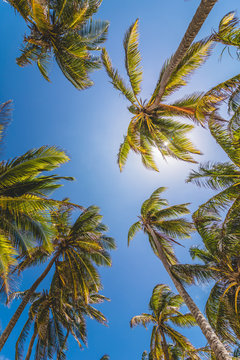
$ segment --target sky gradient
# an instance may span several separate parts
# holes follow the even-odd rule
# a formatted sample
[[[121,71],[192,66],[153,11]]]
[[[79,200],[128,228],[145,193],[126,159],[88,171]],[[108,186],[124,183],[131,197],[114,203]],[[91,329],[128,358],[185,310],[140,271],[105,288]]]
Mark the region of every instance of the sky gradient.
[[[160,262],[153,253],[144,234],[139,233],[128,249],[127,244],[127,235],[130,225],[135,222],[142,203],[158,186],[167,186],[168,190],[165,195],[171,204],[190,202],[192,212],[212,194],[211,190],[198,188],[194,185],[184,183],[191,168],[197,169],[197,165],[188,164],[173,160],[166,162],[158,156],[159,174],[144,168],[139,157],[131,154],[121,175],[117,165],[117,153],[130,120],[127,108],[128,103],[111,85],[103,69],[91,75],[96,85],[85,91],[77,91],[63,76],[55,63],[50,72],[51,84],[44,80],[35,65],[24,68],[18,67],[15,60],[18,55],[23,36],[27,29],[25,23],[6,2],[0,2],[1,16],[0,30],[1,54],[0,62],[1,76],[1,102],[13,99],[14,103],[13,120],[8,129],[2,158],[6,159],[22,154],[32,148],[44,145],[57,145],[65,150],[72,160],[56,172],[65,176],[74,176],[76,181],[67,183],[53,195],[58,198],[68,197],[74,202],[84,206],[95,204],[99,206],[104,217],[103,222],[109,226],[109,235],[115,237],[118,249],[112,253],[113,267],[101,269],[104,288],[103,294],[112,300],[99,307],[109,319],[109,327],[104,327],[92,321],[88,321],[88,348],[81,352],[73,340],[69,341],[69,349],[67,359],[99,360],[102,355],[109,353],[111,360],[140,360],[142,352],[149,349],[150,335],[151,331],[140,327],[133,329],[129,327],[130,317],[148,311],[148,303],[154,286],[159,283],[167,283],[174,288]],[[140,18],[140,48],[143,60],[144,77],[141,98],[149,98],[155,86],[162,64],[176,49],[200,1],[196,0],[154,0],[150,1],[136,0],[124,0],[120,1],[104,0],[96,18],[110,20],[108,40],[105,45],[115,66],[125,78],[124,57],[122,42],[126,31],[136,18]],[[216,46],[213,55],[200,70],[195,73],[188,87],[183,92],[175,94],[176,98],[195,91],[204,91],[239,72],[239,62],[232,58],[225,51],[220,62],[221,46]],[[196,157],[200,161],[226,161],[226,156],[206,130],[198,127],[192,133],[192,140],[205,155]],[[219,0],[203,26],[198,39],[208,35],[217,27],[220,20],[227,12],[240,9],[239,0]],[[1,360],[13,360],[15,355],[14,348],[18,332],[26,317],[26,310],[3,350]],[[177,248],[176,253],[182,262],[189,261],[188,248],[201,242],[195,233],[190,240],[185,241],[185,248]],[[208,293],[208,287],[190,289],[194,299],[203,310]],[[195,346],[204,345],[205,341],[198,329],[186,332]],[[5,327],[16,305],[9,309],[1,304],[1,328]],[[24,275],[24,286],[30,285],[41,270],[33,269]]]

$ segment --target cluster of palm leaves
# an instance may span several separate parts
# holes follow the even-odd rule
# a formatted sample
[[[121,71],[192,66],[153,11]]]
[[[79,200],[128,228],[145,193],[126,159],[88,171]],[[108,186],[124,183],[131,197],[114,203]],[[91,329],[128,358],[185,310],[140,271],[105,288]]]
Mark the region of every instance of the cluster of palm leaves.
[[[31,1],[23,0],[9,0],[9,2],[22,16],[27,23],[31,33],[24,38],[24,44],[21,50],[22,55],[17,58],[17,64],[21,66],[36,62],[39,69],[44,78],[49,81],[48,72],[49,65],[53,57],[56,61],[59,67],[68,80],[78,89],[86,89],[94,83],[89,79],[89,73],[101,67],[101,63],[100,58],[92,53],[93,51],[100,50],[100,46],[106,39],[108,27],[108,22],[98,20],[94,21],[92,17],[97,11],[103,0],[62,0],[58,1],[50,0],[35,0]]]
[[[8,303],[15,298],[21,299],[20,304],[0,337],[0,349],[4,345],[26,306],[31,303],[28,319],[19,335],[16,346],[16,359],[22,359],[24,355],[24,344],[27,340],[27,336],[32,331],[32,336],[29,342],[26,358],[29,360],[34,348],[36,359],[42,359],[51,358],[56,355],[58,359],[65,359],[67,347],[67,340],[69,335],[73,336],[81,347],[87,342],[86,317],[92,318],[103,324],[107,321],[104,315],[97,309],[92,306],[109,299],[98,293],[102,288],[98,267],[102,265],[111,266],[110,250],[116,247],[113,239],[105,235],[107,228],[101,221],[100,209],[95,206],[84,208],[70,202],[67,198],[61,201],[49,198],[50,194],[61,185],[60,180],[74,180],[70,177],[63,177],[48,173],[69,160],[65,152],[55,147],[44,146],[38,149],[31,150],[22,155],[8,161],[2,161],[0,165],[0,205],[1,213],[0,270],[1,292],[6,295]],[[26,269],[41,264],[47,264],[45,269],[28,290],[16,292],[16,279]],[[0,109],[1,131],[1,137],[11,116],[11,102],[5,102]],[[37,288],[54,267],[50,288],[37,293]],[[73,210],[82,212],[73,222]]]
[[[219,84],[205,93],[192,93],[176,101],[171,101],[171,95],[186,85],[194,71],[207,60],[216,42],[236,48],[239,57],[240,41],[239,21],[234,13],[229,13],[222,20],[217,31],[206,39],[193,43],[191,37],[184,40],[188,46],[173,55],[163,66],[153,93],[149,100],[139,98],[143,74],[139,49],[138,19],[134,22],[124,37],[125,65],[129,81],[128,86],[113,66],[106,50],[102,49],[102,62],[114,87],[121,92],[130,103],[128,108],[132,117],[118,155],[118,163],[121,171],[131,150],[140,154],[143,164],[148,168],[158,171],[153,152],[154,148],[158,149],[164,158],[171,157],[189,162],[196,162],[191,154],[202,154],[187,137],[193,126],[189,121],[208,127],[212,135],[229,157],[230,162],[201,165],[198,171],[192,171],[187,180],[219,191],[193,214],[193,223],[184,217],[189,214],[188,203],[170,206],[167,200],[161,198],[164,187],[159,188],[143,203],[139,220],[129,228],[128,244],[140,229],[144,231],[156,256],[161,260],[179,294],[174,294],[167,285],[159,284],[154,288],[149,305],[150,312],[132,317],[130,326],[153,324],[149,353],[143,352],[142,360],[213,359],[227,360],[239,356],[240,330],[240,248],[239,243],[240,179],[240,74]],[[59,181],[74,179],[49,173],[70,159],[65,152],[57,147],[44,146],[7,161],[1,161],[0,166],[0,289],[9,302],[20,298],[20,304],[0,337],[0,351],[4,345],[25,308],[29,305],[27,319],[19,335],[16,345],[16,358],[29,360],[35,351],[35,359],[42,360],[55,358],[62,360],[66,358],[68,336],[72,336],[81,348],[87,343],[86,317],[90,317],[103,324],[107,322],[106,318],[94,305],[109,299],[99,293],[102,287],[98,266],[111,266],[110,250],[115,248],[114,240],[106,235],[107,228],[103,223],[99,208],[95,206],[84,208],[65,199],[58,201],[49,197],[52,192],[60,186]],[[108,22],[91,20],[101,4],[101,0],[7,0],[27,22],[30,32],[26,37],[17,62],[21,67],[35,61],[45,79],[49,81],[48,68],[53,56],[66,78],[78,89],[84,89],[92,85],[88,74],[101,66],[100,57],[92,55],[106,39]],[[203,240],[203,248],[191,248],[190,253],[193,259],[202,261],[197,264],[180,264],[173,248],[196,229]],[[185,283],[193,285],[197,282],[211,283],[212,287],[206,306],[206,319],[185,289]],[[44,270],[28,290],[16,292],[15,281],[19,274],[39,264],[45,264]],[[210,346],[197,349],[175,327],[188,327],[199,325]],[[11,101],[0,105],[0,141],[10,119]],[[195,36],[216,0],[202,0],[199,9],[207,8],[199,26],[192,21],[186,34],[195,26]],[[50,287],[37,292],[38,286],[51,274]],[[223,119],[219,111],[227,102],[229,119]],[[185,302],[191,313],[183,314],[180,309]],[[81,210],[77,217],[72,212]],[[110,358],[105,354],[101,360]]]
[[[188,339],[175,329],[176,326],[181,328],[194,326],[197,325],[195,319],[190,313],[182,314],[180,308],[183,304],[183,300],[180,295],[175,295],[167,285],[158,284],[153,290],[149,305],[150,314],[144,313],[133,317],[130,322],[131,327],[138,325],[143,325],[145,328],[147,324],[153,324],[150,347],[149,359],[174,359],[174,353],[180,352],[181,356],[185,357],[186,356],[196,360],[201,359],[198,355],[199,350],[195,349]],[[174,345],[173,346],[167,343],[166,338],[170,338]]]
[[[126,162],[130,149],[140,154],[144,165],[149,168],[159,171],[153,156],[153,148],[157,148],[163,157],[171,157],[189,162],[195,162],[191,154],[200,154],[187,135],[193,128],[192,124],[180,122],[178,118],[188,119],[202,125],[206,122],[212,109],[209,105],[209,101],[202,101],[203,93],[196,93],[190,94],[176,101],[171,102],[169,98],[173,93],[187,84],[188,80],[194,71],[204,63],[211,53],[213,42],[210,38],[195,43],[190,47],[185,55],[171,75],[167,83],[163,94],[157,105],[154,103],[156,99],[164,77],[171,59],[166,61],[160,73],[159,78],[153,93],[149,100],[142,100],[139,96],[141,89],[142,78],[141,57],[138,47],[138,41],[139,37],[138,28],[138,20],[129,28],[124,39],[125,65],[130,84],[126,84],[117,71],[113,68],[109,57],[105,48],[102,52],[102,57],[103,63],[114,87],[121,92],[130,103],[128,109],[132,115],[128,130],[123,143],[121,144],[118,156],[118,163],[121,171]]]

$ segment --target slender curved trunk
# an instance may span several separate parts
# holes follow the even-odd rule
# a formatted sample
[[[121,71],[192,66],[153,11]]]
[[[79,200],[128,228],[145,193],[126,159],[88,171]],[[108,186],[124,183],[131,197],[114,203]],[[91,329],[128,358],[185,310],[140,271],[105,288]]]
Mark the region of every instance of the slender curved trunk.
[[[165,336],[163,331],[160,328],[160,332],[162,339],[162,346],[165,360],[170,360],[169,355],[168,348]]]
[[[49,272],[58,256],[58,254],[56,254],[51,260],[46,268],[41,275],[34,283],[27,292],[21,303],[18,307],[2,334],[0,338],[0,351],[1,351],[8,338],[17,322],[23,311],[28,303],[31,296],[34,292],[38,286],[43,280]]]
[[[154,110],[159,104],[165,90],[165,88],[173,72],[185,55],[190,46],[200,30],[203,24],[213,7],[217,2],[219,0],[201,0],[201,2],[187,29],[181,42],[171,60],[163,76],[159,90],[159,91],[153,104],[149,108],[149,110]]]
[[[215,333],[207,320],[192,299],[185,289],[181,282],[174,277],[171,271],[170,266],[167,259],[154,231],[148,225],[147,227],[148,231],[152,237],[158,253],[158,255],[164,266],[175,286],[178,292],[182,297],[185,303],[189,309],[203,333],[216,357],[217,360],[231,360],[231,357],[226,349]]]
[[[37,325],[35,325],[34,328],[34,332],[31,338],[28,349],[25,359],[25,360],[29,360],[31,355],[35,339],[37,335],[38,330],[37,329]]]

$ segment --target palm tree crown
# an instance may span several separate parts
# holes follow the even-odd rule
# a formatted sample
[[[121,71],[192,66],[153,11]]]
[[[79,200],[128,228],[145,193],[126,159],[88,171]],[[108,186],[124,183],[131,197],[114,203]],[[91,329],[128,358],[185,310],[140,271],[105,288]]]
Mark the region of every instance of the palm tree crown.
[[[30,341],[26,358],[29,360],[32,352],[35,340],[37,341],[35,351],[35,357],[40,360],[51,358],[56,354],[58,360],[66,359],[65,355],[67,340],[70,334],[75,338],[80,348],[87,343],[86,316],[96,320],[106,325],[106,318],[101,312],[93,307],[93,304],[98,304],[108,299],[101,295],[90,291],[88,302],[87,304],[81,296],[74,300],[70,291],[66,290],[62,291],[59,287],[59,282],[55,280],[57,276],[55,273],[51,287],[50,292],[44,291],[39,294],[34,294],[30,308],[28,318],[20,334],[16,344],[16,360],[22,359],[24,350],[24,345],[31,330],[33,327],[33,334]],[[17,294],[18,297],[24,295],[24,294]]]
[[[196,325],[196,321],[190,313],[184,314],[181,313],[180,309],[184,302],[180,296],[173,293],[168,286],[160,284],[156,286],[153,291],[149,304],[150,314],[143,313],[143,314],[133,317],[130,322],[131,327],[137,325],[141,325],[145,326],[150,323],[153,324],[150,347],[151,351],[152,360],[159,360],[163,358],[166,360],[170,360],[169,352],[165,336],[169,338],[186,354],[191,354],[193,359],[199,359],[199,356],[193,354],[194,348],[187,338],[174,329],[175,326],[184,327],[190,327]]]
[[[131,149],[141,155],[143,164],[148,168],[158,170],[152,155],[153,147],[156,147],[161,153],[163,157],[169,156],[186,161],[195,162],[191,154],[200,154],[200,151],[196,149],[186,135],[193,127],[192,125],[178,122],[173,118],[177,117],[186,118],[203,124],[209,114],[206,104],[201,101],[202,94],[198,93],[194,93],[174,102],[166,103],[165,100],[175,91],[187,84],[187,80],[195,69],[199,67],[208,57],[211,51],[212,44],[211,40],[201,41],[197,42],[190,47],[185,55],[171,75],[167,82],[164,92],[157,107],[150,109],[157,96],[163,78],[168,66],[169,60],[165,63],[162,69],[155,89],[149,101],[142,101],[138,96],[141,90],[142,74],[142,69],[140,64],[141,58],[138,48],[138,19],[127,31],[124,39],[125,61],[125,66],[130,83],[130,87],[126,85],[124,81],[120,76],[117,70],[113,68],[109,57],[105,49],[103,49],[102,56],[103,63],[114,87],[121,92],[130,103],[129,110],[133,116],[129,125],[127,133],[123,143],[120,147],[118,158],[118,163],[121,171],[126,161],[128,154]]]
[[[103,234],[107,231],[107,227],[101,222],[102,217],[99,213],[99,208],[96,206],[91,206],[83,210],[76,220],[72,224],[72,210],[68,205],[68,201],[66,200],[66,205],[62,202],[56,209],[51,212],[51,222],[53,226],[53,233],[52,250],[49,254],[41,247],[35,248],[30,252],[22,255],[22,261],[19,265],[19,269],[23,270],[39,261],[46,261],[50,256],[55,259],[55,265],[63,287],[71,288],[74,296],[78,296],[79,292],[84,296],[87,302],[89,294],[89,289],[97,291],[102,288],[99,275],[95,265],[100,265],[111,266],[111,258],[108,250],[115,249],[115,244],[114,239]]]
[[[89,73],[101,67],[101,63],[100,58],[91,54],[91,51],[100,49],[99,45],[106,40],[108,26],[108,22],[104,21],[94,21],[90,18],[97,12],[102,0],[62,0],[58,1],[48,0],[34,0],[30,2],[26,0],[9,0],[9,2],[23,17],[27,23],[30,30],[30,34],[24,38],[24,45],[21,51],[21,56],[17,58],[18,65],[24,66],[32,62],[36,62],[40,71],[46,80],[49,80],[48,75],[48,67],[53,55],[64,75],[77,89],[84,89],[94,84],[89,78]]]
[[[98,292],[102,288],[100,277],[96,265],[111,266],[111,258],[108,250],[115,248],[114,240],[104,234],[107,229],[107,227],[101,223],[102,217],[99,213],[99,208],[95,206],[91,206],[83,211],[73,224],[71,220],[72,209],[69,205],[69,201],[59,202],[58,206],[51,211],[51,222],[53,229],[52,247],[47,249],[41,246],[32,248],[28,251],[21,254],[20,259],[21,261],[16,268],[20,271],[43,262],[48,261],[48,265],[42,273],[34,282],[23,298],[20,304],[0,337],[0,350],[1,350],[29,301],[39,285],[49,273],[55,264],[56,273],[58,278],[59,288],[71,291],[71,296],[75,302],[80,295],[88,304],[90,291]]]
[[[149,241],[153,250],[157,256],[159,255],[152,235],[155,234],[158,241],[162,248],[169,263],[173,264],[177,262],[172,245],[175,244],[181,245],[175,240],[178,239],[189,237],[190,232],[193,231],[193,224],[187,220],[178,216],[189,214],[188,204],[184,204],[168,206],[167,200],[160,197],[162,192],[167,189],[163,187],[160,187],[143,203],[139,220],[130,227],[128,235],[128,244],[132,240],[136,233],[141,229],[146,232],[149,238]]]

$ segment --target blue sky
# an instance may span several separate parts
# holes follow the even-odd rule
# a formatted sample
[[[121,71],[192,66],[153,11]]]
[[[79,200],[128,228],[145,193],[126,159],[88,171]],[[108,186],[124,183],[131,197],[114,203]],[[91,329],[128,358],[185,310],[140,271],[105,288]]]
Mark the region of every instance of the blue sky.
[[[35,66],[21,68],[16,65],[15,59],[18,55],[23,35],[27,30],[24,22],[5,1],[0,3],[1,18],[0,28],[1,56],[0,60],[1,82],[1,102],[12,98],[14,102],[13,122],[8,129],[3,157],[6,159],[23,153],[31,148],[43,145],[57,145],[66,150],[72,160],[57,172],[62,175],[76,177],[76,182],[66,183],[56,194],[56,198],[70,197],[72,201],[85,206],[93,204],[100,206],[105,222],[109,227],[109,234],[116,239],[118,249],[112,253],[113,265],[111,269],[101,269],[105,295],[111,298],[111,302],[100,307],[109,320],[109,327],[106,328],[91,321],[88,322],[88,349],[80,352],[74,340],[69,342],[68,359],[98,360],[105,353],[109,354],[112,360],[130,360],[140,359],[143,351],[149,347],[150,331],[143,328],[130,329],[129,322],[131,317],[142,312],[146,312],[153,287],[160,282],[172,285],[160,262],[153,254],[144,234],[138,234],[128,249],[127,244],[127,234],[129,226],[135,221],[143,201],[159,186],[168,186],[166,197],[171,204],[190,202],[192,211],[211,195],[210,191],[184,182],[190,169],[198,166],[173,160],[166,162],[159,158],[159,174],[144,168],[139,157],[135,155],[131,155],[124,171],[120,174],[116,161],[119,146],[127,129],[129,118],[126,101],[112,87],[104,71],[100,70],[92,75],[95,85],[86,91],[77,91],[65,78],[54,63],[50,73],[51,83],[45,81]],[[141,0],[104,1],[96,18],[106,19],[110,21],[109,35],[106,47],[115,66],[125,75],[122,41],[126,30],[136,18],[140,18],[140,48],[143,59],[144,77],[142,98],[148,98],[153,90],[163,63],[176,49],[200,1],[194,0],[145,1]],[[217,46],[212,57],[208,61],[193,77],[191,82],[183,93],[205,90],[239,72],[239,62],[230,57],[226,51],[220,62],[221,47]],[[192,133],[192,139],[205,155],[197,157],[200,162],[226,159],[225,155],[209,135],[207,130],[197,127]],[[219,0],[204,25],[198,38],[204,37],[217,27],[220,20],[227,12],[239,9],[239,0]],[[19,329],[25,318],[23,315],[21,320],[2,351],[2,359],[13,360],[15,343]],[[189,246],[199,244],[200,240],[196,234],[185,242],[186,247],[175,249],[179,257],[184,262],[189,260],[188,251]],[[208,288],[191,288],[191,294],[202,309],[208,293]],[[15,305],[9,309],[2,304],[1,311],[1,324],[4,328],[11,315]],[[206,343],[198,330],[194,329],[187,333],[196,346]],[[30,285],[40,271],[33,269],[24,276],[24,286]]]

